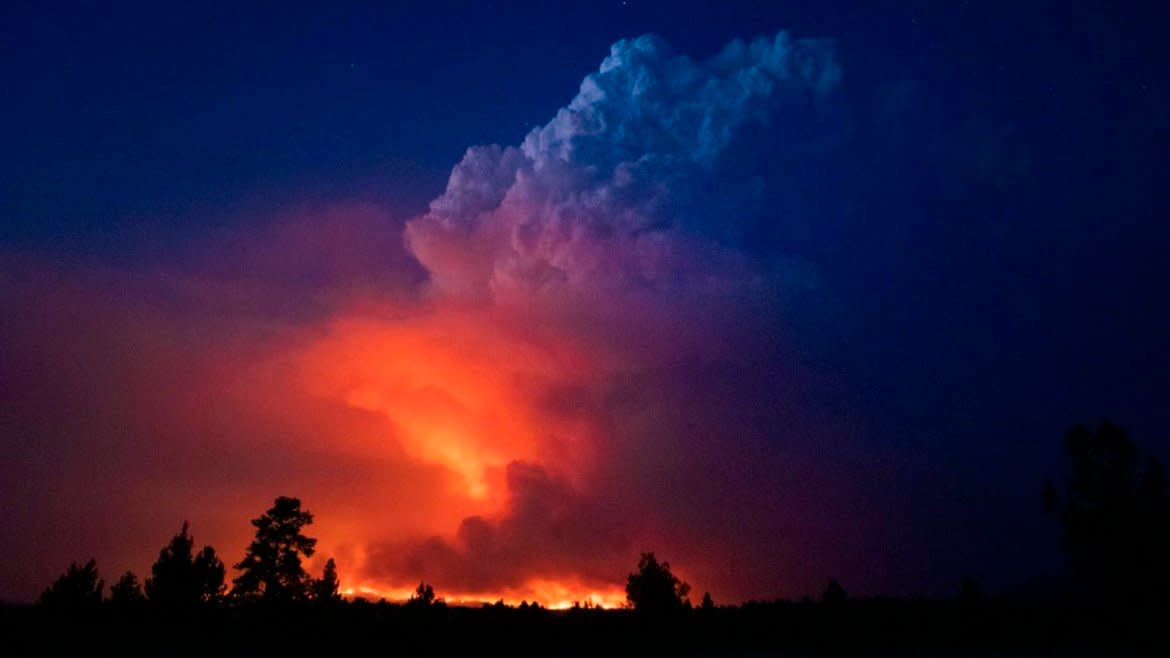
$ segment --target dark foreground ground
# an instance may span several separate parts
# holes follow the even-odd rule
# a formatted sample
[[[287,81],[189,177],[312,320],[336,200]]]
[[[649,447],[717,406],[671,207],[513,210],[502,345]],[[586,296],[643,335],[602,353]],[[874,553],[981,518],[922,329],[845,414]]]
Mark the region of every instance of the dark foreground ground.
[[[653,618],[627,610],[527,610],[497,607],[473,608],[452,607],[410,608],[390,604],[352,603],[326,607],[210,607],[182,612],[146,608],[118,609],[108,606],[78,614],[30,606],[0,607],[0,655],[13,656],[340,656],[1057,656],[1170,656],[1170,608],[1112,609],[1050,605],[877,600],[835,604],[783,603],[689,611]]]

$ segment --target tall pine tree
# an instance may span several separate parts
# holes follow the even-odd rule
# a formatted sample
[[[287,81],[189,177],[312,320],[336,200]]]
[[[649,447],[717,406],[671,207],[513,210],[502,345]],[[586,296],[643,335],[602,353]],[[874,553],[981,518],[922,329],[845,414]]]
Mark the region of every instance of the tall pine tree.
[[[302,556],[311,557],[315,551],[316,539],[305,536],[301,530],[313,522],[312,513],[301,509],[300,499],[281,496],[277,498],[270,509],[252,522],[256,529],[255,538],[248,547],[244,559],[233,567],[242,572],[233,582],[233,595],[242,599],[262,599],[268,601],[294,601],[309,598],[312,582],[302,565]]]

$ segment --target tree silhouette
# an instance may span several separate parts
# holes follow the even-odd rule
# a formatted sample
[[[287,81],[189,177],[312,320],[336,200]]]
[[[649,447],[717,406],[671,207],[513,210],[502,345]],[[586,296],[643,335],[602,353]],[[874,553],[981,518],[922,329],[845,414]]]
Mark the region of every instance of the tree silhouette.
[[[145,584],[145,596],[153,603],[165,606],[183,607],[205,602],[215,602],[223,595],[225,572],[224,565],[211,546],[205,546],[197,555],[193,555],[194,539],[189,533],[188,523],[184,522],[181,529],[160,552],[158,559],[151,568],[152,576],[147,578]]]
[[[194,569],[197,582],[201,583],[200,597],[203,602],[214,602],[220,600],[226,591],[225,578],[225,565],[218,557],[213,547],[208,545],[204,547],[196,557],[194,563]]]
[[[846,591],[843,587],[837,580],[831,579],[822,594],[822,602],[826,604],[835,605],[839,605],[847,600],[847,595]]]
[[[110,593],[110,602],[118,606],[128,606],[137,605],[145,601],[145,596],[136,576],[132,571],[126,571],[111,588]]]
[[[321,578],[313,581],[312,586],[312,597],[315,601],[322,602],[335,602],[341,599],[339,592],[339,583],[335,563],[331,557],[325,564]]]
[[[629,574],[626,587],[627,600],[635,610],[651,613],[659,613],[675,611],[689,606],[688,594],[691,587],[673,575],[668,562],[659,563],[652,552],[641,554],[637,572]]]
[[[96,607],[101,603],[104,583],[98,574],[95,560],[91,559],[81,566],[75,562],[70,565],[65,573],[57,578],[41,595],[40,602],[44,606],[56,609],[75,611]]]
[[[982,592],[975,580],[970,576],[964,576],[960,584],[958,598],[961,602],[970,604],[980,602],[983,598]]]
[[[704,592],[703,596],[701,600],[700,608],[704,610],[710,610],[715,608],[715,605],[711,596],[709,592]]]
[[[1170,504],[1164,466],[1154,458],[1148,458],[1139,475],[1137,450],[1122,428],[1105,421],[1094,430],[1078,425],[1067,431],[1064,450],[1071,461],[1072,471],[1062,495],[1051,481],[1046,484],[1044,497],[1046,510],[1059,520],[1063,530],[1063,545],[1082,595],[1113,602],[1142,603],[1167,600],[1170,589]]]
[[[247,549],[244,559],[234,567],[242,572],[233,582],[233,595],[242,598],[260,598],[270,601],[283,601],[302,600],[308,598],[312,581],[302,566],[302,556],[309,557],[313,555],[317,540],[303,535],[302,529],[313,522],[312,513],[301,509],[299,498],[281,497],[275,499],[274,506],[251,523],[256,527],[256,536]]]
[[[436,604],[442,600],[436,599],[432,586],[421,581],[415,592],[405,604],[409,607],[429,607]]]

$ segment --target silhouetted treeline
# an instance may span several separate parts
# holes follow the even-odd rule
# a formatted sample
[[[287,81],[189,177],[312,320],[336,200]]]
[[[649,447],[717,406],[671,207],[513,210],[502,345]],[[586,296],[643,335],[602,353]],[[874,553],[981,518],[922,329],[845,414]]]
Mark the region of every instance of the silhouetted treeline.
[[[1142,460],[1122,429],[1106,422],[1095,429],[1072,427],[1064,443],[1071,470],[1060,484],[1048,482],[1043,503],[1063,529],[1063,547],[1069,558],[1069,597],[1042,603],[1008,600],[985,595],[972,578],[963,577],[954,600],[855,599],[835,580],[829,580],[819,600],[758,602],[719,607],[707,592],[696,606],[690,600],[691,587],[673,574],[670,564],[644,552],[626,580],[627,608],[605,610],[587,605],[554,612],[537,605],[448,606],[425,581],[406,602],[343,600],[335,562],[328,560],[319,579],[308,575],[301,560],[314,554],[317,541],[303,533],[314,517],[294,498],[278,497],[271,508],[251,522],[256,530],[228,590],[224,564],[210,545],[197,551],[187,524],[164,546],[143,585],[131,571],[120,576],[103,600],[105,584],[93,560],[73,564],[42,594],[40,606],[0,606],[6,648],[26,656],[110,649],[120,655],[353,655],[375,652],[411,655],[710,655],[777,651],[838,654],[915,650],[1016,652],[1020,655],[1042,655],[1095,648],[1112,655],[1170,655],[1170,530],[1170,499],[1164,467],[1154,458]]]
[[[489,605],[475,607],[356,601],[321,607],[309,602],[240,606],[210,604],[178,617],[148,606],[127,611],[104,605],[85,617],[65,620],[35,606],[2,609],[7,655],[79,655],[113,647],[119,656],[354,656],[379,655],[476,656],[661,656],[782,655],[1073,655],[1147,655],[1170,655],[1170,641],[1165,632],[1166,610],[1152,607],[1126,611],[1068,604],[1046,604],[1000,601],[849,599],[833,601],[747,603],[742,606],[681,609],[666,616],[644,615],[632,609],[579,608],[555,612],[538,606]]]
[[[1057,518],[1063,528],[1063,548],[1069,556],[1074,596],[1087,600],[1126,605],[1145,605],[1170,601],[1170,495],[1165,467],[1154,457],[1140,458],[1134,445],[1120,427],[1106,422],[1091,430],[1083,426],[1075,426],[1066,434],[1065,447],[1072,469],[1062,492],[1051,481],[1045,487],[1045,504],[1048,512]]]
[[[226,569],[214,548],[208,545],[196,553],[188,523],[184,522],[180,530],[161,550],[142,587],[133,571],[124,573],[111,589],[110,604],[120,608],[146,605],[174,612],[187,612],[194,607],[227,602],[286,602],[309,601],[333,602],[340,598],[338,574],[332,557],[327,561],[321,579],[312,579],[303,567],[301,557],[312,557],[317,539],[305,535],[303,529],[314,521],[312,514],[302,509],[297,498],[278,497],[270,509],[250,523],[257,528],[255,538],[247,548],[243,560],[233,567],[240,572],[229,592],[225,583]],[[81,566],[74,564],[44,591],[40,600],[43,607],[59,612],[80,613],[101,603],[104,583],[99,577],[94,559]]]

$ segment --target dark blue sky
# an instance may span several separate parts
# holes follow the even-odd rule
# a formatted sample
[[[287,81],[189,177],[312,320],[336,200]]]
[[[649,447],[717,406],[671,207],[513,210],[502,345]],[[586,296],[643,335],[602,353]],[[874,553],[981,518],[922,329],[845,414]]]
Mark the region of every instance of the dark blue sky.
[[[787,31],[839,40],[851,94],[867,103],[880,85],[909,80],[921,86],[925,124],[909,136],[918,146],[976,116],[1007,123],[1038,165],[1029,171],[1036,187],[1127,185],[1107,207],[1133,214],[1117,205],[1155,187],[1165,120],[1164,65],[1151,14],[1088,3],[912,2],[908,3],[769,3],[683,2],[669,9],[646,3],[340,3],[335,7],[284,5],[184,9],[149,3],[11,3],[5,8],[3,42],[4,240],[33,245],[54,244],[85,231],[91,239],[136,221],[195,222],[255,194],[294,195],[310,181],[319,194],[376,196],[416,210],[437,194],[452,163],[473,143],[515,143],[530,125],[546,122],[614,40],[650,32],[662,35],[680,52],[705,57],[731,39]]]
[[[1060,435],[1068,424],[1109,419],[1129,428],[1140,447],[1170,457],[1170,309],[1170,54],[1158,15],[1142,3],[1052,2],[437,2],[174,6],[169,3],[5,3],[0,19],[0,250],[65,263],[84,262],[130,268],[180,257],[188,241],[212,229],[247,225],[254,212],[307,202],[367,200],[402,218],[417,215],[443,190],[451,168],[472,144],[515,144],[562,108],[616,40],[653,32],[692,58],[707,58],[730,40],[777,33],[834,39],[842,68],[838,141],[793,182],[788,209],[814,219],[752,236],[762,254],[778,243],[816,265],[836,303],[816,303],[795,320],[798,352],[848,382],[840,394],[810,393],[827,414],[865,418],[867,442],[859,461],[892,454],[926,477],[904,484],[907,552],[933,552],[937,525],[960,519],[988,544],[957,549],[939,572],[967,563],[984,572],[1000,568],[1022,579],[1053,552],[1039,507],[1040,482],[1060,469]]]

